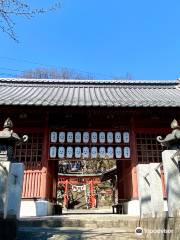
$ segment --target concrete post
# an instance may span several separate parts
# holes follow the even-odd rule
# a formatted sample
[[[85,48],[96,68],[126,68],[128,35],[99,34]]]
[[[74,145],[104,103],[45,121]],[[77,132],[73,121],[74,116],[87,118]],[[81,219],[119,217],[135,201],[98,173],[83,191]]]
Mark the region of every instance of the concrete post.
[[[179,166],[180,160],[178,155],[177,154],[177,150],[166,150],[162,152],[163,166],[164,169],[165,183],[167,195],[168,205],[168,213],[170,217],[173,217],[175,215],[175,211],[179,210],[180,208],[180,175]]]
[[[140,213],[142,217],[145,215],[150,215],[152,212],[151,201],[150,188],[149,171],[149,164],[138,164],[137,167],[138,186],[139,197],[140,207]]]

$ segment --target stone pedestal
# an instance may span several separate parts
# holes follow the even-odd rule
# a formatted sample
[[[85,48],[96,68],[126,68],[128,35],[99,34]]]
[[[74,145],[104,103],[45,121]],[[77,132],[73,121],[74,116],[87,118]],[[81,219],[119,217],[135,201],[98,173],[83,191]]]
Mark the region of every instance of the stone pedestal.
[[[149,164],[138,164],[137,167],[137,171],[138,185],[138,189],[140,205],[140,213],[142,217],[145,215],[151,215],[152,213],[151,201],[150,188],[149,171]]]
[[[0,161],[0,218],[4,218],[4,213],[5,205],[7,198],[7,186],[9,170],[10,166],[10,162],[4,161]]]
[[[168,205],[168,213],[170,217],[173,217],[174,216],[176,211],[180,209],[180,173],[179,169],[178,156],[174,156],[177,152],[177,150],[166,150],[162,152],[163,166],[164,169],[165,183],[167,195]]]
[[[149,166],[149,172],[150,188],[151,200],[152,212],[152,216],[155,217],[157,212],[158,213],[165,211],[164,210],[164,202],[163,197],[162,184],[160,171],[159,166],[161,164],[157,163],[150,163]]]
[[[48,201],[44,200],[40,200],[36,201],[36,212],[37,216],[45,216],[52,215],[52,210],[51,205]]]
[[[11,163],[10,168],[7,185],[7,197],[5,206],[4,217],[7,218],[14,218],[18,219],[20,214],[20,208],[22,191],[23,183],[24,166],[23,163]]]

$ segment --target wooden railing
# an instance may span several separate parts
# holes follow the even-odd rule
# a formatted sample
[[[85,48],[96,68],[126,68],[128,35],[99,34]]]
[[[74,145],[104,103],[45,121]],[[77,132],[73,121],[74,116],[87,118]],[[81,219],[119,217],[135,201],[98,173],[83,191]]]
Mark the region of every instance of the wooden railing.
[[[42,194],[41,193],[41,185],[43,181],[43,171],[41,170],[25,170],[24,173],[23,190],[22,194],[22,198],[40,198]]]

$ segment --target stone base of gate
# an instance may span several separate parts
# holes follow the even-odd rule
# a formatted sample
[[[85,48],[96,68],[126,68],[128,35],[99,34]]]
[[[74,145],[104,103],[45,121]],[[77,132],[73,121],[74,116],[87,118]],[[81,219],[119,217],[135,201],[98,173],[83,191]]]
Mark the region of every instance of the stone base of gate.
[[[20,217],[32,217],[36,216],[38,217],[43,216],[47,216],[52,215],[53,211],[53,204],[51,202],[44,200],[22,200],[21,203],[20,213]]]
[[[132,200],[124,203],[124,213],[129,215],[130,216],[140,216],[140,208],[139,201],[138,199],[136,200]]]
[[[126,214],[130,216],[140,216],[140,204],[138,198],[136,201],[135,199],[124,203],[124,214]],[[167,200],[164,200],[164,212],[167,212]]]

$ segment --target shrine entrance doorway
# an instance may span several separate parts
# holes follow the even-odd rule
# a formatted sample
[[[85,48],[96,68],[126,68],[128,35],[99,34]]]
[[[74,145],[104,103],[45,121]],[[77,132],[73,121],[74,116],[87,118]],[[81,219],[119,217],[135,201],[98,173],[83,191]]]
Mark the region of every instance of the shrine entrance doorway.
[[[79,162],[73,163],[72,165],[72,161],[66,162],[62,165],[62,161],[59,165],[58,179],[57,190],[57,201],[64,207],[68,209],[86,209],[104,207],[111,207],[115,200],[114,199],[115,194],[114,193],[115,187],[117,184],[115,183],[117,179],[116,174],[116,161],[112,160],[95,160],[91,161],[85,160],[86,162],[81,161],[79,166]],[[112,172],[114,174],[109,174]]]

